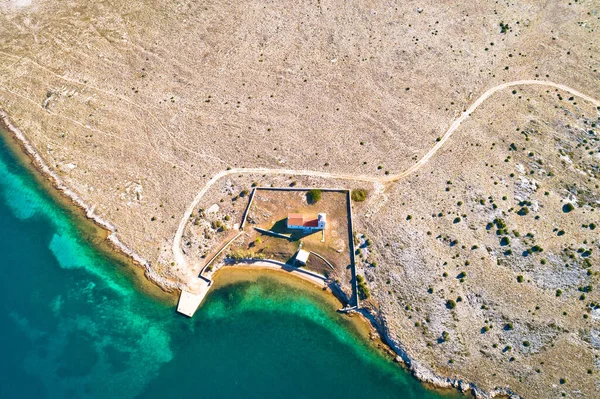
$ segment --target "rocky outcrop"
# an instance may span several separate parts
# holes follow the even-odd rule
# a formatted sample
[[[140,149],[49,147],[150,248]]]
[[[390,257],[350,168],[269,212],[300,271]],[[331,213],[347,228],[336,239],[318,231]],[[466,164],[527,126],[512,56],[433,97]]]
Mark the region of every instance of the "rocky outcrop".
[[[507,388],[497,388],[488,392],[481,389],[474,384],[460,379],[454,379],[438,375],[430,369],[422,364],[412,359],[404,346],[389,330],[385,315],[378,313],[373,309],[368,309],[364,308],[359,311],[371,324],[377,331],[383,340],[393,351],[397,356],[395,360],[399,363],[404,364],[414,377],[423,382],[438,388],[447,389],[455,388],[464,393],[470,392],[476,399],[491,399],[497,397],[507,397],[511,399],[521,399],[521,397],[511,390]]]

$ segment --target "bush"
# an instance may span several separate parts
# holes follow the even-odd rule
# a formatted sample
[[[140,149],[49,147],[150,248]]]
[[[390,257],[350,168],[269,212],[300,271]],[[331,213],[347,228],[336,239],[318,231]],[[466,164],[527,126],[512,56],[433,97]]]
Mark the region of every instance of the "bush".
[[[264,254],[258,253],[258,254],[250,251],[236,250],[235,250],[228,254],[228,258],[229,258],[235,261],[236,263],[244,259],[265,259]]]
[[[351,195],[351,199],[356,202],[361,202],[365,200],[367,198],[368,192],[366,189],[359,189],[355,190],[352,190]]]
[[[446,308],[450,309],[454,309],[456,306],[456,302],[453,300],[450,299],[446,301]]]
[[[562,208],[562,209],[564,213],[568,213],[574,210],[574,208],[573,204],[569,203],[566,203]]]
[[[321,190],[315,189],[310,189],[307,194],[307,198],[309,203],[314,204],[321,200],[322,196],[322,194]]]
[[[356,276],[357,284],[358,294],[361,299],[368,299],[370,296],[370,291],[363,276],[362,275],[358,275]]]
[[[443,331],[442,334],[442,340],[443,342],[447,342],[450,338],[450,334],[446,331]]]
[[[229,254],[229,258],[233,259],[235,262],[239,262],[240,260],[244,259],[246,254],[244,252],[237,250],[239,251],[233,251]]]

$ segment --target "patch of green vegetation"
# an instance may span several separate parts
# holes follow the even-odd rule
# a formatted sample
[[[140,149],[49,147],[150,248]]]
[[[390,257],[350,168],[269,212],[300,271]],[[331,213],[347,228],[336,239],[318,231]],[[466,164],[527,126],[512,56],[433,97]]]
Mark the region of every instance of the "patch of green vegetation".
[[[228,254],[228,257],[236,262],[238,262],[244,259],[263,259],[266,257],[262,254],[258,253],[258,254],[251,251],[235,250]]]
[[[358,294],[361,299],[368,299],[370,296],[370,291],[363,276],[361,275],[356,275],[357,283]]]
[[[318,202],[322,199],[322,191],[317,189],[312,189],[308,191],[307,196],[308,201],[310,204],[314,204]]]
[[[443,342],[445,342],[449,341],[450,337],[450,335],[447,331],[443,331],[442,333],[442,337],[441,338]]]
[[[351,199],[356,202],[360,202],[364,201],[367,197],[369,192],[365,189],[355,189],[357,190],[352,190],[351,195]]]
[[[446,308],[450,309],[454,309],[456,306],[456,302],[453,300],[450,299],[446,301]]]
[[[227,229],[227,228],[220,220],[216,220],[211,223],[211,227],[218,232],[221,232]]]

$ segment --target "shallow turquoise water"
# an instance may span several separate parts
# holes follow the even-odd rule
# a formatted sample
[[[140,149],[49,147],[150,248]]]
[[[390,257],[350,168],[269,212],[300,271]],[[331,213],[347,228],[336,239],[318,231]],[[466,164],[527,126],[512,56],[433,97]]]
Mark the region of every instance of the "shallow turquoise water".
[[[311,294],[264,276],[255,283],[240,283],[213,291],[194,318],[189,320],[174,313],[174,309],[139,292],[119,264],[96,251],[81,235],[68,211],[60,207],[47,195],[1,142],[0,151],[0,263],[2,269],[0,323],[0,398],[239,398],[243,397],[270,398],[364,398],[439,398],[443,396],[426,390],[415,380],[360,340],[343,318],[325,307]]]

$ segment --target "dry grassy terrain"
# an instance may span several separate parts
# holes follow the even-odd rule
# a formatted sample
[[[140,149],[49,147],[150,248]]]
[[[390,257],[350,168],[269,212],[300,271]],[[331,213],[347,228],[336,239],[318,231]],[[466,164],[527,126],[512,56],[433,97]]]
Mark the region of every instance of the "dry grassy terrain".
[[[254,183],[284,187],[290,184],[369,189],[367,201],[355,204],[355,229],[361,249],[359,274],[365,275],[373,296],[372,306],[389,327],[390,335],[412,358],[440,375],[471,381],[486,391],[505,386],[528,398],[599,397],[600,360],[598,273],[599,192],[598,113],[596,107],[563,91],[537,86],[514,87],[494,94],[477,109],[424,167],[404,180],[386,186],[330,179],[263,175],[226,176],[209,189],[186,226],[182,242],[190,266],[177,265],[171,247],[181,217],[200,189],[217,173],[228,168],[280,168],[384,177],[402,172],[427,153],[455,119],[488,88],[519,79],[542,79],[566,85],[599,99],[600,5],[593,0],[549,2],[325,1],[129,1],[125,2],[20,0],[0,2],[0,107],[28,138],[46,162],[99,215],[113,223],[121,240],[150,262],[154,270],[185,286],[215,247],[234,232],[246,204],[240,194]],[[217,202],[219,209],[199,221],[198,214]],[[227,227],[219,232],[211,226],[217,219]],[[191,237],[205,237],[192,246]]]
[[[448,147],[417,174],[390,189],[386,203],[376,215],[363,219],[358,229],[373,238],[376,251],[371,254],[383,267],[366,267],[365,271],[384,314],[409,352],[445,375],[473,375],[485,390],[506,384],[518,392],[546,393],[550,398],[582,392],[588,397],[598,396],[600,296],[597,291],[598,275],[600,180],[600,141],[597,128],[598,114],[595,108],[561,96],[555,91],[520,90],[499,96],[501,111],[486,108],[476,112],[454,140],[463,144]],[[488,116],[492,111],[497,116],[492,121]]]

